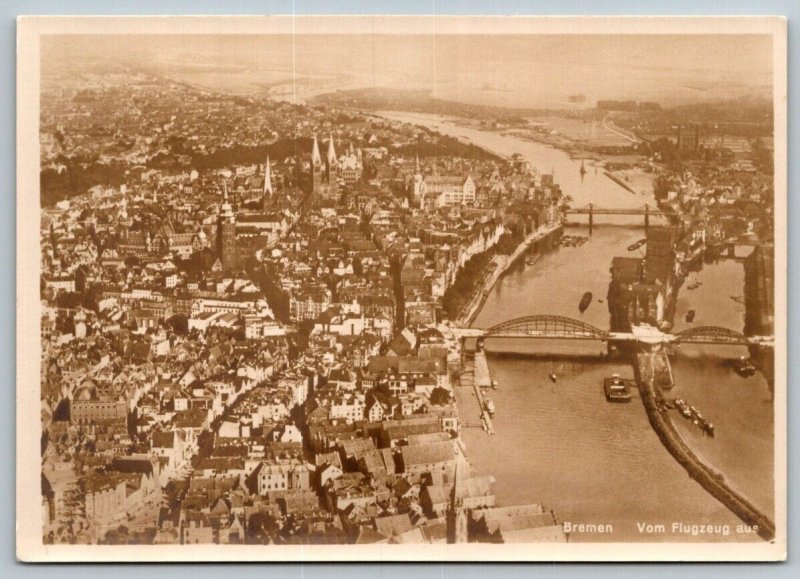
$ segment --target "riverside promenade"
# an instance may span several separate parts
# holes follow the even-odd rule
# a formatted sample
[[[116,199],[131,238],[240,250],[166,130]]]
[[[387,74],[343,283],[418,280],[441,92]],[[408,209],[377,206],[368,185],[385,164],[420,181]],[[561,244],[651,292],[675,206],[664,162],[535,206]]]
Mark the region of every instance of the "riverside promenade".
[[[671,421],[668,414],[660,410],[658,400],[663,397],[654,380],[655,354],[651,352],[636,354],[636,372],[642,400],[651,425],[665,447],[690,475],[695,480],[709,493],[754,530],[763,540],[770,541],[775,537],[775,526],[773,521],[727,484],[722,475],[703,462],[685,443]]]
[[[455,326],[464,327],[469,326],[478,313],[490,291],[500,278],[534,243],[551,235],[564,228],[560,221],[552,224],[538,228],[532,232],[520,243],[512,254],[496,261],[496,268],[472,294],[468,303],[464,308],[461,315],[454,322]]]

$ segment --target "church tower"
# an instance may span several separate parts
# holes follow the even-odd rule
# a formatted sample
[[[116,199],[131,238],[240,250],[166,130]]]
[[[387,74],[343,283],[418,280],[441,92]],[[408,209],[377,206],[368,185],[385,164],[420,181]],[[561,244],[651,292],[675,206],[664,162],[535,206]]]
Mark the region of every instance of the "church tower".
[[[328,149],[326,157],[326,168],[325,175],[330,195],[335,196],[338,192],[338,163],[334,146],[334,142],[332,132],[330,136]]]
[[[262,193],[262,209],[266,210],[268,204],[271,200],[273,196],[273,189],[271,175],[271,168],[269,156],[268,156],[265,164],[264,183]]]
[[[224,189],[223,196],[223,200],[218,217],[216,240],[218,256],[222,264],[223,269],[227,271],[236,269],[238,264],[238,255],[236,237],[236,232],[235,215],[228,198],[227,183],[223,182]]]
[[[321,188],[323,177],[323,169],[324,169],[319,147],[317,136],[315,134],[314,138],[311,157],[310,174],[310,193],[314,194],[318,194]]]
[[[421,171],[419,159],[418,155],[416,155],[415,170],[413,186],[413,192],[415,200],[420,200],[423,196],[425,192],[423,177]]]

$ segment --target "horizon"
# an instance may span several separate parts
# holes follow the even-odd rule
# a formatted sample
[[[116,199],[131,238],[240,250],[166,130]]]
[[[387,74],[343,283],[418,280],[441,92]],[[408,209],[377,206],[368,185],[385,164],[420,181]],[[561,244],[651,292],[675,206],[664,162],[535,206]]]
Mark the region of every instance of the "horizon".
[[[607,35],[523,34],[494,35],[476,34],[344,34],[210,35],[90,35],[46,36],[42,37],[42,70],[60,76],[83,73],[95,68],[125,66],[219,92],[261,94],[296,102],[339,90],[376,88],[422,90],[441,100],[513,108],[577,108],[568,97],[583,94],[587,106],[600,99],[654,101],[667,105],[699,103],[745,96],[768,97],[772,94],[772,43],[770,35],[731,34],[611,34]]]

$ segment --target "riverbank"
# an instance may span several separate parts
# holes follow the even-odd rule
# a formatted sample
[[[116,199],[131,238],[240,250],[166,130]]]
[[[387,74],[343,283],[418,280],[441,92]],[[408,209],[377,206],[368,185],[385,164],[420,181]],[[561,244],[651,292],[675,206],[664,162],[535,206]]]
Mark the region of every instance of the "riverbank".
[[[613,179],[611,186],[616,185],[629,194],[645,196],[651,194],[655,175],[652,171],[652,164],[641,155],[634,152],[624,151],[617,154],[599,151],[587,144],[592,143],[598,147],[609,147],[612,143],[596,138],[587,140],[575,137],[587,129],[580,122],[577,126],[579,132],[571,136],[572,131],[563,132],[564,126],[559,122],[552,131],[542,129],[547,122],[555,122],[551,116],[542,123],[537,123],[527,128],[496,128],[486,127],[471,119],[450,115],[439,115],[388,110],[367,113],[377,117],[424,126],[447,134],[451,133],[442,130],[445,124],[464,129],[540,145],[565,154],[571,161],[586,161],[586,170],[581,179],[591,181],[594,176]],[[485,147],[474,139],[468,139],[471,143],[489,152],[507,159],[516,151],[507,152],[496,147]],[[616,140],[615,145],[630,144],[629,139],[608,132]],[[553,169],[553,163],[547,162],[540,165],[534,164],[542,173]],[[562,184],[562,188],[571,196],[573,187],[567,182]],[[596,131],[606,131],[604,127],[598,122]],[[562,119],[569,125],[574,124],[571,119]]]
[[[516,250],[509,256],[503,256],[502,264],[496,260],[496,267],[491,273],[475,291],[454,322],[455,326],[464,327],[470,326],[479,312],[490,292],[497,282],[532,245],[563,229],[563,225],[559,223],[554,223],[531,232],[518,246]]]
[[[710,467],[693,452],[683,440],[673,425],[668,415],[660,410],[658,402],[663,396],[655,384],[653,362],[653,356],[648,354],[638,354],[636,360],[636,375],[642,401],[651,425],[664,446],[681,466],[689,473],[690,477],[730,510],[746,524],[747,528],[744,532],[756,534],[768,542],[775,537],[775,525],[769,517],[762,513],[751,503],[727,484],[723,475]]]

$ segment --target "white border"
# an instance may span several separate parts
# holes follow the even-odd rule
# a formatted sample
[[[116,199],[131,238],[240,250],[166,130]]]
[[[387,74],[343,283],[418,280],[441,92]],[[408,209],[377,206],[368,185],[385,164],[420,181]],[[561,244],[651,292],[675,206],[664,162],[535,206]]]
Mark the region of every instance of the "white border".
[[[590,561],[772,561],[786,558],[787,404],[787,69],[786,19],[779,17],[651,17],[401,16],[282,16],[22,17],[18,18],[17,57],[17,512],[17,556],[20,560],[41,562],[166,561]],[[218,545],[134,546],[41,545],[40,486],[40,321],[39,282],[40,277],[39,224],[39,36],[46,34],[317,34],[342,32],[365,34],[701,34],[768,34],[773,36],[775,136],[775,239],[784,241],[775,247],[775,504],[777,536],[772,543],[716,544],[652,543],[490,545],[486,544],[453,545],[241,546]]]

